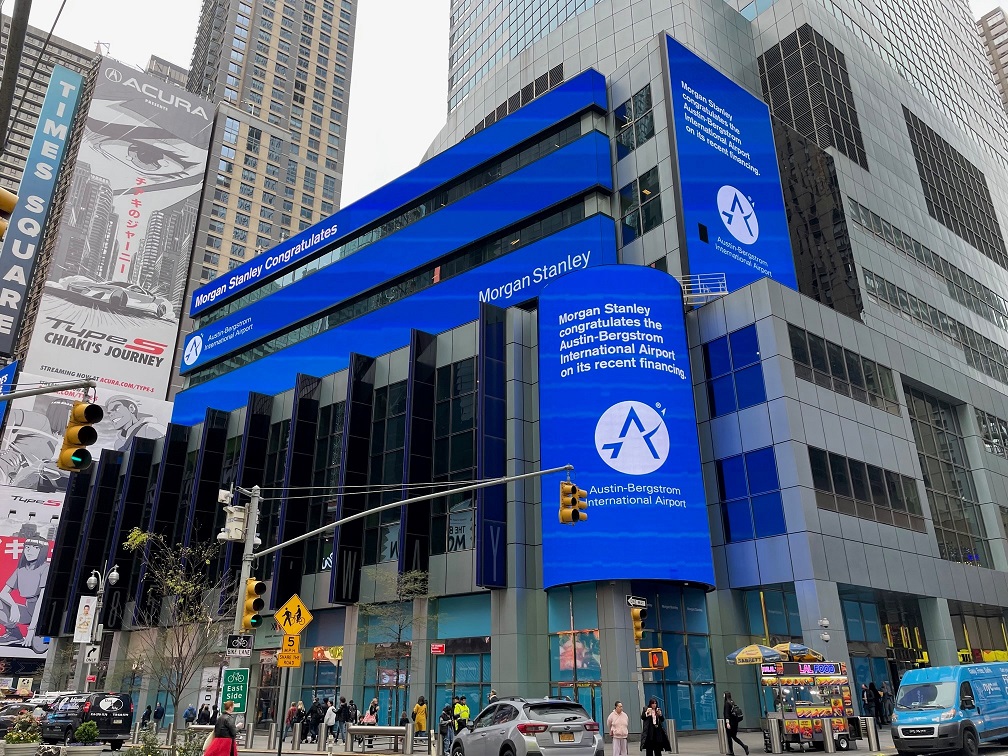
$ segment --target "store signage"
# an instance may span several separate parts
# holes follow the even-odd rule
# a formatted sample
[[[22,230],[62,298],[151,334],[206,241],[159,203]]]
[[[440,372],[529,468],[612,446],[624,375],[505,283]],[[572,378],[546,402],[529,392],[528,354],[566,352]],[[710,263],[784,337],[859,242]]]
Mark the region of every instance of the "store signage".
[[[729,292],[768,276],[794,289],[798,287],[768,106],[671,37],[666,36],[675,140],[684,230],[690,274],[713,278],[717,274],[724,274]]]
[[[584,581],[631,579],[670,580],[711,585],[715,584],[706,500],[701,473],[697,429],[680,284],[671,275],[643,266],[615,265],[576,271],[544,289],[539,299],[540,432],[543,469],[573,464],[577,485],[587,492],[587,521],[563,526],[557,519],[559,478],[544,478],[542,507],[543,588]],[[641,539],[641,523],[647,523],[647,549],[626,548]]]
[[[430,647],[432,655],[443,655],[446,651],[446,647],[444,643],[431,643]]]

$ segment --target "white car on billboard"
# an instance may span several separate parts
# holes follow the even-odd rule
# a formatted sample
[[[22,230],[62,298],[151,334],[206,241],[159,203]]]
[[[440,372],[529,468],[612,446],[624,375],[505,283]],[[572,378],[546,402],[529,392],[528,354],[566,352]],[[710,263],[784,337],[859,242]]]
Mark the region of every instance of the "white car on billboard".
[[[76,275],[63,278],[56,282],[50,282],[46,285],[58,293],[62,291],[75,296],[70,299],[80,302],[82,299],[106,305],[112,310],[123,313],[138,312],[146,313],[162,319],[173,320],[175,316],[173,305],[168,299],[153,293],[136,284],[117,281],[94,281],[85,276]]]

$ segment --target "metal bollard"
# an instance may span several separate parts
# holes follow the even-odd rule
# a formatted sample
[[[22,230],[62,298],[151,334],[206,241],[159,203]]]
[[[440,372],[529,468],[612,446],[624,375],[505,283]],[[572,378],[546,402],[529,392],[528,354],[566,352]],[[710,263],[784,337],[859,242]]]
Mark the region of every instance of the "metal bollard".
[[[277,748],[277,725],[275,722],[270,724],[270,727],[268,732],[267,749],[271,752]]]
[[[717,733],[718,737],[719,753],[724,754],[728,754],[728,747],[727,724],[726,720],[722,719],[717,719]]]
[[[774,754],[778,754],[783,752],[783,747],[782,742],[783,736],[782,729],[783,721],[778,718],[771,717],[767,719],[770,745],[770,752]]]
[[[440,734],[440,730],[431,730],[429,733],[429,750],[432,756],[440,756],[443,748],[443,739]]]
[[[131,744],[135,745],[139,743],[139,736],[141,728],[141,723],[137,722],[134,727],[133,733],[132,735]]]
[[[832,724],[832,720],[828,718],[823,718],[822,722],[823,746],[826,753],[835,753],[836,749],[836,744],[834,738]]]
[[[667,731],[670,747],[670,752],[674,754],[678,754],[678,739],[676,723],[675,719],[673,717],[669,717],[666,721],[667,727]]]
[[[349,732],[350,724],[348,723],[344,726],[346,726],[346,733],[344,745],[344,753],[349,753],[353,751],[353,738]]]
[[[293,740],[292,749],[299,752],[301,745],[301,741],[302,723],[296,722],[293,726]]]
[[[868,743],[868,749],[872,751],[878,751],[880,747],[878,733],[875,721],[873,717],[861,717],[861,721],[862,731],[866,736]]]
[[[414,725],[410,723],[406,725],[406,734],[403,745],[403,753],[407,756],[411,756],[413,753],[413,741]]]
[[[253,748],[255,729],[253,723],[246,722],[246,728],[244,734],[244,748],[249,749]]]
[[[319,734],[316,740],[316,751],[321,752],[326,750],[326,743],[329,736],[327,727],[322,723],[318,724]]]

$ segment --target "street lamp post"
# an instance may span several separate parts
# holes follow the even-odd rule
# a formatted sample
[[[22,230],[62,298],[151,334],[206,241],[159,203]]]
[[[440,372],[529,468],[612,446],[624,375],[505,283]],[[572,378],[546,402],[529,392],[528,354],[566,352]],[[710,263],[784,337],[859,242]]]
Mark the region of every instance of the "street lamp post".
[[[97,570],[92,570],[91,574],[86,581],[87,588],[93,591],[97,589],[96,598],[97,596],[95,618],[91,628],[89,640],[92,645],[96,642],[96,636],[101,638],[100,621],[103,604],[104,593],[106,585],[113,586],[119,581],[118,565],[114,565],[111,569],[103,574]],[[88,660],[86,676],[84,682],[84,691],[90,690],[88,679],[91,675],[92,665]],[[83,644],[81,659],[85,658],[88,644]]]

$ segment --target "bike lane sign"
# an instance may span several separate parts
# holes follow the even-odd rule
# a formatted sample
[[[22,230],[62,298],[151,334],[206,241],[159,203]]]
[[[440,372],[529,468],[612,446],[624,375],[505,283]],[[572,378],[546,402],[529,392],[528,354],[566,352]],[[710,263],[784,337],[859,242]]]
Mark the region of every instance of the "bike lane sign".
[[[223,670],[222,683],[222,705],[229,701],[234,702],[234,713],[246,713],[250,674],[249,668],[233,668]]]

